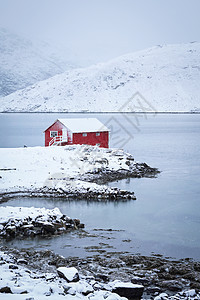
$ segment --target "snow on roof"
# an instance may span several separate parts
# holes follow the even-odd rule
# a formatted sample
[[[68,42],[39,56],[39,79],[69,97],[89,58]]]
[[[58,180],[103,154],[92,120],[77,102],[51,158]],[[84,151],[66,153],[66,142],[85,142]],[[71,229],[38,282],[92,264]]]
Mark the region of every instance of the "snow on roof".
[[[69,118],[71,119],[58,119],[60,122],[72,132],[74,133],[87,132],[96,132],[109,131],[109,129],[101,122],[98,119],[94,118],[77,118],[73,119]]]

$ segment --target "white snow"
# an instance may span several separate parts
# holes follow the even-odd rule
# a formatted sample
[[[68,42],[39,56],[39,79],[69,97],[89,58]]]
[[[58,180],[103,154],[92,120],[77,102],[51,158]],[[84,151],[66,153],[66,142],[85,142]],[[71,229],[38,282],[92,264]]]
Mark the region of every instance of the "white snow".
[[[59,267],[57,270],[58,272],[63,274],[63,275],[66,279],[66,280],[70,282],[74,280],[78,274],[78,270],[74,267]]]
[[[110,283],[110,286],[113,288],[123,287],[128,288],[140,288],[144,286],[138,284],[134,284],[130,282],[122,282],[118,280],[114,280],[116,281]]]
[[[29,191],[46,187],[59,189],[63,191],[72,190],[85,190],[89,189],[97,191],[108,191],[112,189],[104,185],[99,185],[94,183],[90,183],[80,180],[80,177],[88,172],[94,172],[104,167],[110,170],[118,170],[123,169],[128,170],[128,166],[126,163],[127,157],[131,155],[120,151],[120,156],[116,155],[117,153],[115,149],[108,149],[84,145],[74,145],[61,147],[56,146],[48,147],[12,148],[0,148],[0,194],[2,193],[22,191]]]
[[[30,217],[33,222],[37,217],[37,221],[46,222],[48,222],[49,218],[54,216],[57,219],[61,218],[63,215],[58,208],[50,209],[43,208],[27,207],[17,207],[7,206],[5,207],[1,207],[0,225],[1,224],[6,223],[10,220],[14,222],[15,224],[18,223],[23,223],[24,220]]]
[[[87,132],[109,131],[109,129],[101,122],[98,119],[94,118],[83,118],[85,119],[77,118],[73,119],[69,118],[71,119],[58,119],[63,125],[69,129],[70,129],[70,131],[74,133]]]
[[[62,56],[63,48],[61,52],[55,45],[53,46],[46,42],[40,42],[31,40],[15,34],[6,29],[0,28],[0,45],[1,49],[0,54],[0,63],[1,61],[0,70],[1,79],[0,94],[0,98],[17,90],[24,88],[41,80],[44,80],[50,77],[63,72],[72,68],[75,66],[71,58],[67,58],[66,49],[65,50],[65,56]]]
[[[63,279],[53,274],[36,272],[18,264],[16,269],[9,269],[9,265],[14,262],[14,257],[11,255],[6,255],[4,252],[0,251],[0,261],[5,263],[0,264],[0,289],[4,287],[9,287],[13,293],[4,294],[6,293],[0,293],[0,299],[5,300],[9,299],[18,300],[26,299],[45,300],[43,299],[58,300],[62,299],[71,300],[73,299],[76,300],[80,299],[85,300],[93,299],[100,300],[108,299],[111,300],[119,300],[126,299],[115,294],[109,291],[103,290],[99,290],[94,292],[94,290],[90,284],[86,279],[80,279],[79,282],[73,283],[68,283]],[[22,292],[26,292],[25,294],[21,294]],[[84,296],[86,292],[88,295]]]
[[[131,53],[117,58],[106,63],[99,64],[86,68],[75,69],[55,76],[47,80],[38,83],[26,89],[19,91],[1,99],[0,107],[0,111],[39,111],[43,112],[54,111],[75,111],[86,111],[109,112],[115,111],[119,112],[144,111],[170,112],[176,111],[181,112],[200,111],[200,104],[199,100],[200,88],[200,43],[193,43],[158,46],[134,53]]]

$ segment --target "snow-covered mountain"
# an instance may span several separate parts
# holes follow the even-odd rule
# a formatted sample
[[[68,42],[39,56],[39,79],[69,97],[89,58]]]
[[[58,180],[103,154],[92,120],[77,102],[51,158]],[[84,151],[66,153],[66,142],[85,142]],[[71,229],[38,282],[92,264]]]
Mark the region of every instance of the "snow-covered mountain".
[[[63,72],[74,67],[73,63],[66,59],[62,57],[55,47],[51,46],[47,43],[44,42],[32,41],[12,33],[5,29],[0,28],[0,96],[2,97],[7,95],[18,90],[26,87],[39,81],[44,80],[55,75]]]
[[[167,112],[172,111],[200,111],[200,43],[194,42],[186,44],[179,44],[153,47],[146,50],[124,55],[106,63],[99,64],[86,68],[70,70],[62,74],[57,75],[47,80],[39,82],[25,89],[16,92],[0,100],[0,111],[41,111],[45,112],[52,111],[95,111],[99,112],[104,111],[163,111]]]

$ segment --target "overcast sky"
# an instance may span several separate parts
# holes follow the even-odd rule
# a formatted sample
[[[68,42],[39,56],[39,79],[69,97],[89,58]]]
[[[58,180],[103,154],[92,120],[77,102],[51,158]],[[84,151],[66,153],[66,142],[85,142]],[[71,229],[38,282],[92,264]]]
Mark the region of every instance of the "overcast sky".
[[[19,34],[44,40],[50,40],[56,44],[65,46],[76,53],[84,59],[91,59],[95,61],[104,61],[126,53],[132,52],[159,44],[176,43],[183,43],[193,41],[199,41],[200,29],[200,0],[0,0],[0,27],[7,28]]]

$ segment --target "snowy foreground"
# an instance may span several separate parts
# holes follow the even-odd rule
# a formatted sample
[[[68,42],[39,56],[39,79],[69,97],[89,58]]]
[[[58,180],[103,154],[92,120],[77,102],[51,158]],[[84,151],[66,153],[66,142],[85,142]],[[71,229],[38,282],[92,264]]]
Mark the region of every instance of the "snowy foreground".
[[[130,283],[123,283],[119,281],[111,282],[107,284],[101,284],[94,280],[94,278],[87,278],[83,276],[80,276],[76,268],[72,267],[61,267],[57,268],[57,273],[41,273],[29,270],[26,266],[27,262],[23,260],[16,261],[13,256],[5,254],[4,252],[0,251],[0,299],[29,299],[33,300],[48,299],[65,299],[69,300],[76,299],[102,299],[113,300],[126,299],[111,291],[116,291],[118,287],[123,287],[131,289],[134,291],[140,290],[140,296],[143,291],[143,286]]]
[[[20,251],[14,250],[14,254],[9,254],[5,251],[0,250],[0,299],[28,300],[41,300],[48,299],[55,300],[59,299],[76,300],[80,299],[87,300],[123,300],[127,299],[132,300],[137,299],[172,300],[185,299],[196,300],[200,299],[200,294],[194,289],[185,289],[177,293],[171,292],[176,290],[176,285],[179,285],[179,282],[175,280],[166,280],[162,282],[173,287],[170,294],[164,292],[160,292],[158,287],[152,285],[151,289],[154,296],[143,294],[144,285],[120,280],[108,281],[101,280],[92,275],[86,275],[79,271],[73,266],[69,266],[63,261],[62,266],[58,266],[45,271],[38,268],[31,267],[29,263],[31,260],[30,254]],[[143,280],[145,286],[155,275],[155,272],[146,269],[146,277],[133,276],[134,280]],[[37,257],[36,263],[37,265],[37,259],[41,259],[36,252]],[[104,278],[104,273],[102,273],[100,277]],[[140,268],[145,265],[136,265]],[[90,265],[93,270],[95,266]],[[187,282],[184,279],[182,283]],[[44,265],[44,260],[41,261]],[[44,256],[48,259],[48,256]]]
[[[145,164],[136,163],[131,155],[121,150],[100,148],[86,145],[74,145],[62,147],[41,147],[0,149],[0,193],[1,199],[8,196],[16,195],[16,193],[28,193],[35,196],[50,196],[88,198],[99,198],[97,199],[108,198],[114,200],[120,197],[122,198],[135,199],[134,193],[122,191],[116,188],[111,188],[105,185],[100,185],[94,182],[102,183],[102,180],[106,182],[120,178],[124,178],[129,176],[136,177],[150,176],[158,171]]]

